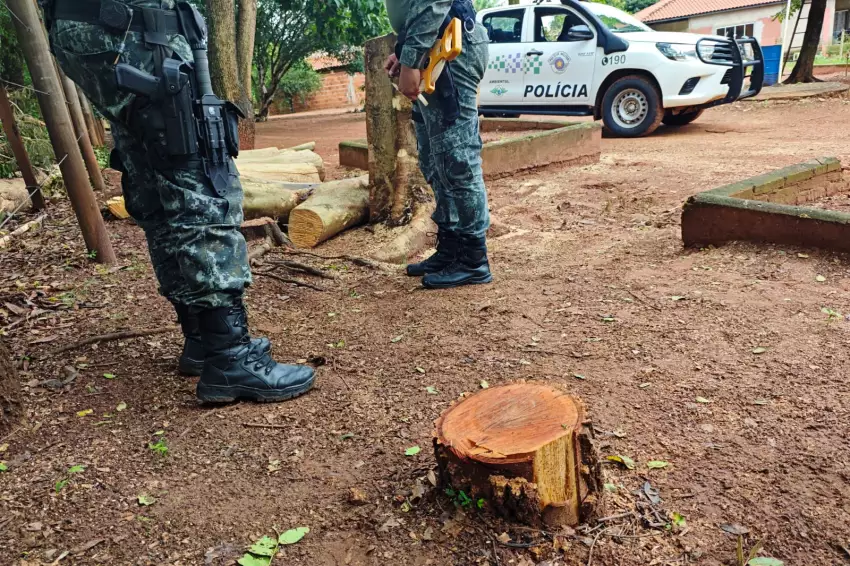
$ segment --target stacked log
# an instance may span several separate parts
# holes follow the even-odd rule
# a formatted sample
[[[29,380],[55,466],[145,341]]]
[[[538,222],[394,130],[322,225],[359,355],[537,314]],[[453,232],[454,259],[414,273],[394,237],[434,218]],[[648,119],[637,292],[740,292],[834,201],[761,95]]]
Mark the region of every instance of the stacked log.
[[[292,211],[289,218],[289,237],[297,247],[311,248],[346,229],[367,222],[369,215],[369,180],[368,175],[354,178],[325,183],[316,188],[308,199]]]
[[[324,166],[322,158],[312,150],[278,150],[274,147],[265,149],[242,152],[235,162],[241,176],[262,180],[310,183],[324,181]]]

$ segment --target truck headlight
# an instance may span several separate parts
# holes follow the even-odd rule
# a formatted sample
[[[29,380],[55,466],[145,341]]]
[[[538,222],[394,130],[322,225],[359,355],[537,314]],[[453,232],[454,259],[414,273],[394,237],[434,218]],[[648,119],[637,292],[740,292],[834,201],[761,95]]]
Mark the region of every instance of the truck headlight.
[[[694,61],[698,60],[694,45],[663,43],[657,43],[656,46],[661,53],[669,59],[675,61]]]

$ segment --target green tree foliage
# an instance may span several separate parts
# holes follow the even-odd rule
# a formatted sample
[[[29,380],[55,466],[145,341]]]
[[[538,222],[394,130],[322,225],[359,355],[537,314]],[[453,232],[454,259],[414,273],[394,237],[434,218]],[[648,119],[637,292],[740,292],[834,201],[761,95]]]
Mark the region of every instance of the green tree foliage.
[[[322,84],[322,77],[307,61],[303,60],[291,66],[289,71],[285,74],[279,85],[279,94],[283,98],[293,112],[296,101],[305,104],[307,99],[321,88]]]
[[[4,8],[0,10],[0,77],[7,81],[22,85],[26,84],[26,68],[22,53],[18,47],[17,37],[11,19],[11,15],[9,11]]]
[[[501,0],[473,0],[474,7],[478,11],[484,10],[496,7],[501,5]]]
[[[636,13],[657,3],[660,0],[624,0],[624,8],[626,12],[632,13]]]
[[[657,3],[660,0],[592,0],[592,1],[613,6],[629,13],[635,13]]]
[[[266,118],[269,108],[278,93],[283,78],[294,66],[312,54],[321,52],[338,58],[346,64],[356,59],[356,54],[367,39],[387,33],[390,29],[384,6],[383,0],[329,0],[318,2],[311,0],[259,0],[254,62],[256,70],[255,92],[259,108],[259,118]]]

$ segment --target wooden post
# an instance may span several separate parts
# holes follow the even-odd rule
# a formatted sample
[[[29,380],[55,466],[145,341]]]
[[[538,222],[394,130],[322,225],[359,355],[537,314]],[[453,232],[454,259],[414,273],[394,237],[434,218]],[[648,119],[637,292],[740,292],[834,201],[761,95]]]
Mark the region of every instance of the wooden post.
[[[30,0],[6,0],[8,9],[13,13],[12,19],[21,49],[26,60],[41,109],[63,177],[68,195],[78,220],[84,240],[89,251],[94,252],[96,261],[107,264],[113,264],[117,261],[93,192],[90,186],[65,99],[61,82],[56,72],[45,34],[34,3]]]
[[[34,210],[41,210],[45,208],[45,201],[37,180],[36,176],[16,123],[13,110],[4,85],[0,85],[0,118],[6,136],[27,187],[27,192],[31,194],[30,199]]]
[[[602,489],[601,467],[592,442],[592,432],[580,401],[561,390],[548,385],[522,382],[486,389],[455,404],[444,412],[436,422],[435,453],[443,486],[465,494],[495,512],[530,525],[575,526],[592,518]]]
[[[425,184],[417,165],[418,152],[412,119],[412,103],[394,90],[391,82],[384,68],[385,61],[394,50],[396,36],[392,34],[367,41],[365,48],[367,136],[369,148],[370,204],[370,222],[388,221],[390,225],[399,225],[407,223],[411,219],[413,203],[413,186]]]
[[[75,83],[63,73],[61,69],[57,69],[64,88],[65,98],[76,135],[81,153],[93,187],[96,191],[105,192],[106,188],[100,167],[95,154],[85,121]]]
[[[92,108],[88,99],[79,87],[75,85],[83,114],[83,117],[93,146],[98,147],[102,147],[105,145],[105,141],[100,130],[97,126],[97,120],[93,112]]]

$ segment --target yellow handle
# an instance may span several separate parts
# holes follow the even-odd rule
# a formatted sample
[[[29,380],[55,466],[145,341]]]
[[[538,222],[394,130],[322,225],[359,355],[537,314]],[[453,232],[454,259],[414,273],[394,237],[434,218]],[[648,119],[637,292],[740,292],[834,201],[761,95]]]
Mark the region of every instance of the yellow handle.
[[[462,25],[461,20],[457,18],[453,18],[447,27],[442,37],[436,43],[429,53],[429,62],[422,75],[422,85],[421,90],[428,94],[432,94],[436,88],[436,83],[447,62],[454,60],[462,51]]]

